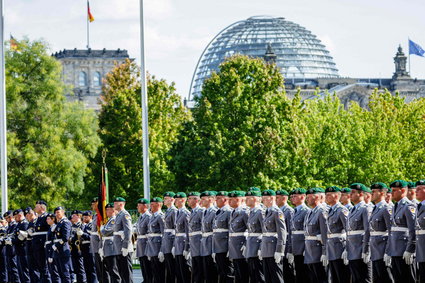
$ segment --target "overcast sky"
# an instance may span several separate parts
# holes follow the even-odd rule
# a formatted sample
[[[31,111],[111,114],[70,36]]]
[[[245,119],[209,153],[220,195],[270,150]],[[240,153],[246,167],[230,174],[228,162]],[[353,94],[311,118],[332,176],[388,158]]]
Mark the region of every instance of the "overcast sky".
[[[394,70],[393,58],[400,43],[407,54],[407,38],[409,37],[425,49],[425,0],[417,0],[260,0],[145,0],[146,47],[147,69],[153,74],[170,82],[174,81],[179,94],[187,96],[191,79],[198,59],[203,50],[212,38],[224,28],[235,22],[256,15],[266,15],[283,17],[308,29],[320,39],[331,53],[341,76],[360,77],[391,77]],[[31,39],[43,39],[49,42],[52,53],[63,49],[86,48],[86,0],[5,0],[5,37],[8,38],[10,33],[17,39],[27,36]],[[131,57],[136,58],[140,63],[139,14],[139,0],[91,0],[90,5],[95,21],[90,24],[91,42],[92,49],[127,49]],[[425,57],[411,56],[411,72],[413,77],[425,79]]]

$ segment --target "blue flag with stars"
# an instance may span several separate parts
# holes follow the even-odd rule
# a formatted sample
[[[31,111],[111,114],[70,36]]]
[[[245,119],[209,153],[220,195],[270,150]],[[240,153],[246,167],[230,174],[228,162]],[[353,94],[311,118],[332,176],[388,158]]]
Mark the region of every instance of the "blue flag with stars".
[[[417,55],[423,57],[424,57],[425,52],[423,48],[416,43],[412,41],[409,38],[409,54],[412,54]]]

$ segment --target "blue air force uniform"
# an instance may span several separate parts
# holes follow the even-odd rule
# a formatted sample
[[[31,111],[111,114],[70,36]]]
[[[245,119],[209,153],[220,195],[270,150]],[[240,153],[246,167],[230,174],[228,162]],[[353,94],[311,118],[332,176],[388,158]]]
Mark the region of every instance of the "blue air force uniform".
[[[49,230],[49,226],[46,221],[47,213],[45,212],[37,217],[36,221],[35,219],[34,229],[33,231],[29,230],[29,235],[32,236],[32,244],[33,254],[35,259],[36,267],[40,274],[40,283],[46,283],[50,282],[50,275],[48,269],[47,262],[47,258],[45,252],[45,247],[44,249],[46,239],[47,231]],[[41,203],[45,203],[44,201],[39,201]]]
[[[22,232],[26,232],[28,228],[28,220],[24,219],[17,223],[14,232],[14,236],[12,239],[12,243],[15,248],[17,259],[18,267],[20,282],[23,283],[30,283],[29,271],[26,252],[26,238],[22,234]],[[24,212],[20,209],[16,211],[13,214],[22,213]]]
[[[95,267],[95,258],[93,253],[91,253],[91,246],[90,248],[91,240],[91,234],[93,222],[90,222],[83,225],[83,235],[81,235],[80,242],[81,240],[80,245],[81,251],[83,258],[84,268],[87,280],[88,283],[96,283],[97,281],[97,277]],[[86,212],[82,214],[84,216],[90,212]]]
[[[84,261],[82,251],[82,240],[81,236],[76,233],[83,233],[84,227],[85,226],[80,220],[76,223],[72,224],[70,242],[71,253],[72,265],[78,283],[83,282],[87,282],[87,279],[84,267]]]
[[[6,252],[7,264],[8,280],[11,282],[19,282],[18,260],[17,258],[16,251],[15,247],[13,243],[14,239],[14,235],[17,224],[16,220],[12,220],[8,225],[7,231],[7,235],[5,238]]]
[[[49,269],[50,276],[52,283],[61,283],[61,279],[59,273],[59,263],[54,255],[55,251],[53,249],[53,245],[55,237],[55,234],[56,224],[53,224],[49,229],[47,232],[45,244],[45,252],[47,259],[48,271]],[[50,216],[54,217],[54,214]]]
[[[61,220],[59,220],[56,226],[55,233],[55,238],[53,244],[54,255],[54,259],[58,262],[60,278],[62,283],[66,283],[71,282],[71,268],[72,270],[71,261],[71,254],[70,247],[68,241],[71,235],[72,225],[70,221],[64,216]]]

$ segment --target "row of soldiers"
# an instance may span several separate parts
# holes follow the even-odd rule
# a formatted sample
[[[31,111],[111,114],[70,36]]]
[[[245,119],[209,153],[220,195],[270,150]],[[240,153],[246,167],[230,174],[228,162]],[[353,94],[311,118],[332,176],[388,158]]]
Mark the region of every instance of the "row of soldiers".
[[[7,213],[1,226],[7,230],[1,236],[0,281],[9,282],[72,282],[72,272],[78,282],[133,282],[131,258],[136,256],[140,261],[144,282],[332,282],[398,282],[404,280],[408,282],[425,281],[425,179],[410,185],[406,181],[396,180],[388,187],[383,183],[375,183],[368,187],[358,182],[344,189],[333,186],[325,190],[318,188],[274,191],[251,188],[247,191],[217,192],[213,191],[182,193],[166,192],[162,198],[139,199],[137,206],[140,216],[133,228],[130,215],[125,209],[125,199],[117,198],[106,206],[107,223],[97,229],[97,216],[85,211],[82,220],[79,211],[73,211],[70,221],[65,217],[63,207],[56,208],[53,215],[46,212],[47,203],[37,201],[34,211],[30,208]],[[93,210],[98,206],[95,198],[92,203]],[[164,204],[167,208],[164,213],[162,209]]]

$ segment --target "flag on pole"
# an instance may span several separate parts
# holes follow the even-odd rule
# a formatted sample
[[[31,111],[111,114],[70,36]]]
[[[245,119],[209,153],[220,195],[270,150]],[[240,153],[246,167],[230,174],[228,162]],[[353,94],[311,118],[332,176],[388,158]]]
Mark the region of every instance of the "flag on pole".
[[[88,20],[89,22],[93,22],[95,20],[92,14],[91,13],[89,3],[89,1],[87,1],[88,15]]]
[[[10,50],[17,51],[19,49],[17,40],[11,35],[10,36]]]
[[[106,224],[107,219],[105,206],[108,202],[108,173],[105,162],[103,162],[101,175],[101,179],[99,187],[98,196],[97,218],[97,227],[100,228],[100,226]]]
[[[409,39],[409,54],[417,55],[423,57],[424,57],[425,52],[423,48],[421,46]]]

